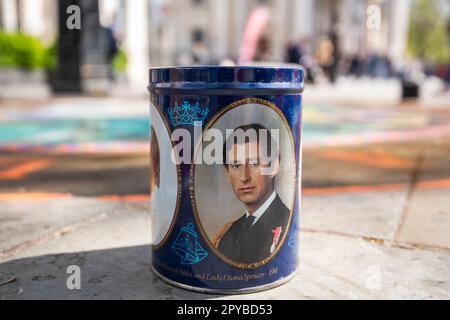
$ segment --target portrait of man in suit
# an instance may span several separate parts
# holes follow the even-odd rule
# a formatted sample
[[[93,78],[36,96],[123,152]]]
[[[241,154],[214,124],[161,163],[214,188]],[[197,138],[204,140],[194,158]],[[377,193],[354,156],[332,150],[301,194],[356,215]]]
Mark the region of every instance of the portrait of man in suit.
[[[256,134],[245,136],[245,139],[236,139],[231,135],[232,141],[228,138],[224,145],[223,154],[226,177],[232,188],[237,199],[244,204],[245,210],[237,220],[225,224],[214,238],[213,243],[219,252],[228,258],[236,262],[249,264],[261,262],[272,255],[279,246],[288,226],[290,211],[280,198],[275,189],[275,182],[280,166],[281,159],[277,143],[271,135],[269,130],[257,123],[253,123],[235,128],[245,134],[250,130]],[[261,151],[263,140],[267,149],[265,155],[278,155],[270,158],[270,162],[263,160]],[[264,140],[262,134],[266,134]]]

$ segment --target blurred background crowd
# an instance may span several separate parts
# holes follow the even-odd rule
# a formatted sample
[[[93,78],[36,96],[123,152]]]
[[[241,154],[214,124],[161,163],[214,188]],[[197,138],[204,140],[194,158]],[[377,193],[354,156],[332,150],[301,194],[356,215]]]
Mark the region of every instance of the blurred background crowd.
[[[402,97],[417,97],[420,93],[420,87],[427,78],[433,78],[436,88],[444,91],[450,82],[450,2],[446,0],[272,0],[133,0],[0,0],[0,83],[7,85],[32,81],[35,95],[51,92],[75,92],[105,94],[118,91],[117,82],[125,92],[144,93],[147,76],[147,66],[203,64],[275,64],[284,63],[301,64],[307,69],[309,83],[334,83],[341,77],[395,79],[401,83]],[[72,12],[67,7],[75,4],[81,8],[81,29],[69,30],[67,24]],[[25,78],[12,70],[36,70]],[[14,94],[14,90],[0,90],[0,98]],[[41,91],[36,90],[38,81],[48,82],[50,91],[41,83]]]

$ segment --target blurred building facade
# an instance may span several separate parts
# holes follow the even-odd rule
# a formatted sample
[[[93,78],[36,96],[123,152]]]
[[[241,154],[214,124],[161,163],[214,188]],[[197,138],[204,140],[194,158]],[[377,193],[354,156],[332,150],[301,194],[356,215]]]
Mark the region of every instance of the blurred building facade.
[[[252,11],[259,6],[266,6],[270,9],[271,17],[265,33],[270,44],[272,61],[282,61],[286,43],[305,40],[312,42],[322,36],[329,36],[336,32],[340,51],[344,54],[355,54],[362,51],[375,52],[387,55],[393,59],[404,56],[407,35],[410,0],[277,0],[250,0],[246,1],[234,0],[227,1],[215,0],[159,0],[150,7],[165,15],[160,19],[150,19],[150,28],[154,39],[159,39],[150,46],[154,64],[163,64],[193,63],[193,56],[199,43],[203,44],[212,63],[227,58],[236,59],[239,55],[245,26]],[[158,46],[162,43],[166,43],[164,49]],[[158,13],[152,12],[153,17]]]
[[[57,24],[58,15],[56,1],[54,0],[0,0],[0,29],[10,32],[20,31],[27,34],[35,36],[47,43],[53,41],[58,31]]]
[[[281,58],[286,43],[307,38],[314,39],[337,31],[340,41],[340,49],[345,53],[354,54],[361,50],[379,51],[395,57],[403,54],[408,22],[409,0],[245,0],[137,0],[141,5],[132,5],[132,1],[120,0],[100,0],[102,23],[111,25],[114,18],[122,37],[126,38],[127,32],[126,17],[139,16],[139,10],[145,19],[140,28],[147,29],[150,37],[149,55],[156,65],[174,64],[179,61],[192,63],[192,52],[196,50],[195,45],[203,42],[212,60],[238,57],[245,25],[250,14],[256,7],[264,5],[271,9],[271,18],[267,30],[267,36],[270,41],[274,61]],[[25,33],[37,36],[46,41],[52,40],[57,34],[57,0],[0,0],[0,28],[9,31],[20,30]],[[367,26],[370,13],[369,9],[380,10],[380,26]],[[133,12],[127,14],[127,8]]]
[[[142,83],[147,75],[144,66],[148,65],[207,64],[219,63],[225,59],[238,60],[245,28],[249,17],[256,8],[264,6],[270,10],[270,18],[263,35],[269,48],[268,61],[283,61],[287,44],[293,42],[299,42],[312,47],[321,36],[331,37],[340,54],[345,55],[373,52],[385,55],[394,60],[404,58],[407,36],[410,0],[227,0],[99,0],[101,24],[111,26],[128,56],[128,77],[131,82]],[[58,0],[0,0],[0,28],[9,31],[19,30],[37,36],[48,43],[57,37],[58,30]]]

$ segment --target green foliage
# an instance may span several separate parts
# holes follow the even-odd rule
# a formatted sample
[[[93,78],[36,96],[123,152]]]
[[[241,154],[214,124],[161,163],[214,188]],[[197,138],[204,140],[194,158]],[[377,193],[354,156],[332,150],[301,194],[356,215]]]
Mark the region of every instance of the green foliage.
[[[56,70],[58,63],[58,40],[55,40],[49,47],[45,49],[44,55],[44,59],[43,64],[44,68],[50,71],[52,71]]]
[[[13,34],[0,31],[0,67],[4,67],[28,69],[40,69],[45,67],[44,64],[45,48],[41,41],[33,37],[19,33],[15,33]]]
[[[438,4],[436,0],[414,0],[411,11],[409,32],[408,37],[408,52],[411,56],[419,58],[431,63],[438,64],[446,64],[450,62],[450,42],[445,19],[440,12]]]
[[[126,71],[128,60],[126,53],[121,49],[120,49],[117,54],[113,57],[112,62],[112,66],[115,71],[119,73],[122,73]]]

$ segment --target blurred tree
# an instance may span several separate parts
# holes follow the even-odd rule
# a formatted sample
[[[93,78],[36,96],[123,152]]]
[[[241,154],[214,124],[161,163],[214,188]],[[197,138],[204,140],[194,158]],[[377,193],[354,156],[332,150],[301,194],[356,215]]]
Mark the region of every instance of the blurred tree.
[[[437,0],[414,0],[411,12],[408,39],[408,52],[411,56],[419,58],[434,64],[448,64],[450,61],[450,49],[449,36],[447,30],[445,18],[441,13],[439,8],[439,4]]]

